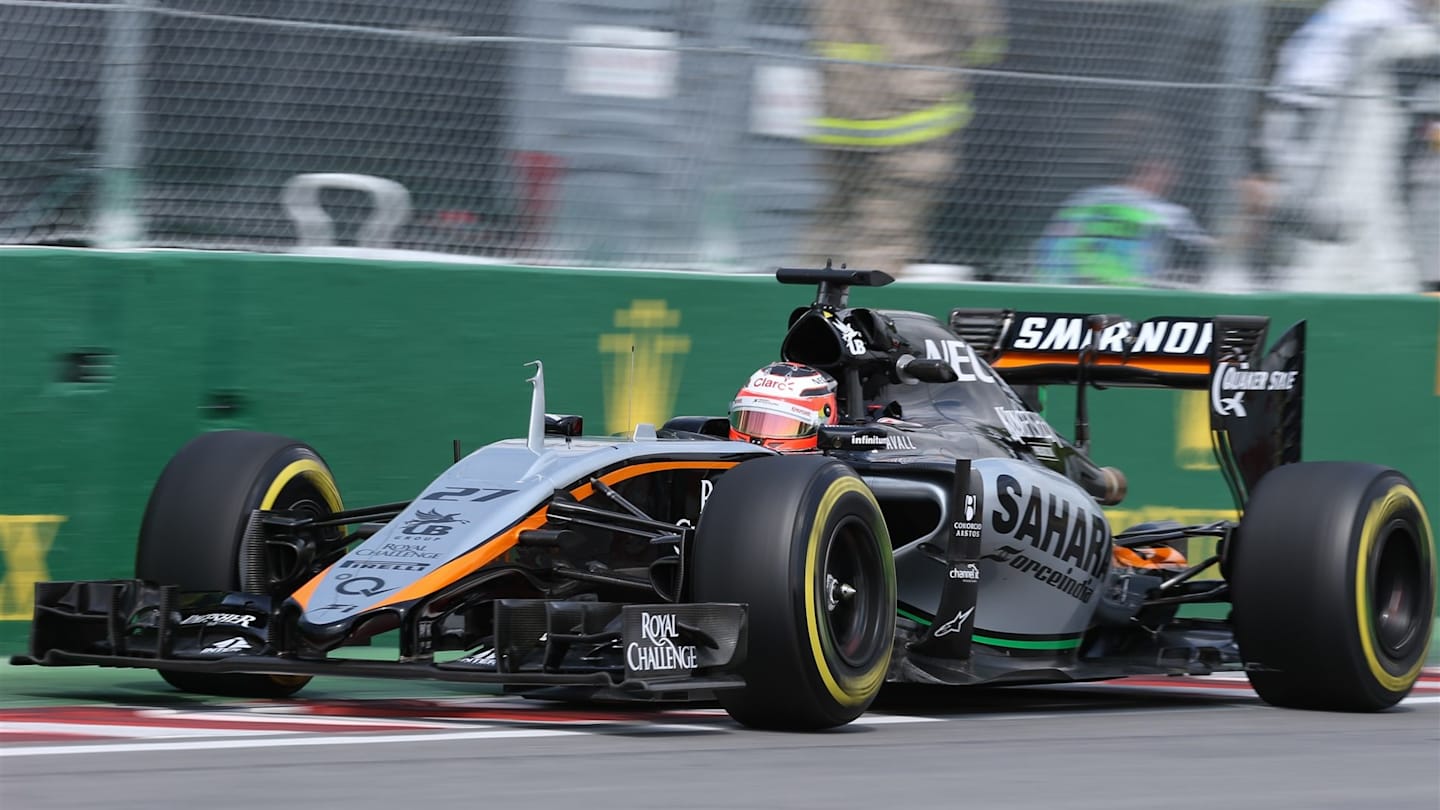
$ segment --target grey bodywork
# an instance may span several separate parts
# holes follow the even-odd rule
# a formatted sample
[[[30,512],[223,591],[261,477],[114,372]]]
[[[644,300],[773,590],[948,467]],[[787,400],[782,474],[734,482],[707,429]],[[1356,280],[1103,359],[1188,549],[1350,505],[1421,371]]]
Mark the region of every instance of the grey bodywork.
[[[959,379],[951,383],[897,384],[881,392],[902,416],[877,420],[868,425],[886,438],[875,450],[839,450],[832,454],[856,470],[877,496],[891,529],[902,621],[915,625],[909,638],[921,636],[927,623],[970,618],[937,616],[950,567],[943,553],[956,505],[951,503],[955,460],[971,460],[978,488],[972,519],[982,525],[978,597],[973,620],[973,637],[996,652],[1042,649],[1051,653],[1052,663],[1072,662],[1081,637],[1093,623],[1111,567],[1111,531],[1096,500],[1066,474],[1067,462],[1076,453],[967,345],[934,319],[913,313],[885,313],[911,342],[953,366]],[[303,617],[307,625],[318,626],[351,620],[390,595],[483,546],[554,497],[608,471],[660,459],[731,459],[770,455],[764,448],[711,436],[641,427],[632,438],[547,438],[537,454],[522,440],[502,441],[473,452],[437,477],[404,511],[324,573]],[[905,668],[896,668],[891,677],[908,678]],[[704,520],[699,513],[682,520]]]

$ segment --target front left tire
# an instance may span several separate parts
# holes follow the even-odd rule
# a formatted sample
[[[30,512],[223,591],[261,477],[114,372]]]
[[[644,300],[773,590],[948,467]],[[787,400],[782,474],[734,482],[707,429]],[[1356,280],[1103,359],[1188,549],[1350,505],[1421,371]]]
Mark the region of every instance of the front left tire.
[[[896,583],[889,536],[877,500],[862,480],[846,465],[824,456],[776,456],[745,462],[724,475],[716,485],[698,525],[693,554],[693,591],[696,601],[748,603],[748,652],[739,670],[746,682],[745,688],[716,692],[720,704],[742,725],[764,729],[815,730],[842,725],[860,716],[874,700],[887,675],[895,635]]]
[[[331,471],[316,451],[300,441],[274,434],[246,431],[219,431],[200,435],[181,448],[167,464],[153,488],[142,523],[137,551],[136,577],[190,591],[232,591],[267,594],[276,563],[263,548],[250,548],[245,529],[254,510],[289,510],[318,517],[343,510],[342,499]],[[237,697],[286,698],[310,682],[307,676],[183,672],[161,669],[160,674],[171,685],[186,692]]]

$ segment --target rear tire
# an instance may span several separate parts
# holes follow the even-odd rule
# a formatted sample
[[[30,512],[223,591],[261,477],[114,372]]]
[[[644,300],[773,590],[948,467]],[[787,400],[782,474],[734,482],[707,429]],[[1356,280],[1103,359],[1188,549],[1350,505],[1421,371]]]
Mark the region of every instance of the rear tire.
[[[245,431],[222,431],[203,434],[189,442],[170,460],[153,489],[142,522],[136,560],[136,577],[193,591],[236,591],[261,594],[268,592],[269,567],[244,564],[251,555],[244,542],[245,528],[255,509],[285,509],[325,516],[343,509],[339,490],[324,460],[308,445],[280,435]],[[236,697],[286,697],[309,683],[309,677],[255,674],[219,674],[160,670],[160,675],[181,691]]]
[[[693,555],[693,591],[696,601],[748,603],[748,651],[739,671],[747,683],[744,689],[717,691],[718,702],[741,724],[761,729],[814,730],[843,725],[860,716],[872,702],[887,676],[895,629],[896,584],[890,540],[880,508],[869,488],[846,465],[823,456],[779,456],[746,462],[725,474],[717,483],[698,526]]]
[[[1237,641],[1252,685],[1265,702],[1284,707],[1350,711],[1375,711],[1394,705],[1409,693],[1424,666],[1436,601],[1436,567],[1433,533],[1417,493],[1404,475],[1389,468],[1344,461],[1283,465],[1264,476],[1249,500],[1231,551],[1229,576]]]

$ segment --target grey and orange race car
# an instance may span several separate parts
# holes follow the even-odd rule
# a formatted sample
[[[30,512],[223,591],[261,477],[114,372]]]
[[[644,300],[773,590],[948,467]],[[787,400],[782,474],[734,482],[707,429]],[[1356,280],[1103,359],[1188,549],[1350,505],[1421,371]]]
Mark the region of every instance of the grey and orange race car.
[[[348,509],[324,460],[304,443],[276,435],[236,431],[203,434],[177,452],[156,483],[141,527],[135,579],[39,583],[29,654],[14,663],[152,668],[183,691],[285,697],[316,676],[351,674],[464,681],[544,694],[644,699],[714,698],[746,726],[810,730],[844,724],[862,714],[886,681],[961,685],[1053,682],[1243,669],[1260,695],[1274,705],[1345,710],[1382,710],[1408,694],[1424,663],[1436,595],[1432,530],[1417,492],[1400,472],[1363,463],[1299,461],[1305,326],[1292,327],[1265,352],[1266,318],[1154,318],[1138,323],[1106,315],[955,309],[946,324],[924,314],[849,306],[850,289],[889,283],[883,272],[782,268],[779,281],[817,286],[814,302],[793,312],[779,350],[784,359],[823,370],[838,380],[839,423],[820,428],[818,452],[786,455],[730,438],[726,417],[680,417],[622,438],[582,436],[582,419],[545,414],[543,374],[537,369],[527,437],[497,442],[460,458],[408,501]],[[1161,521],[1114,532],[1100,508],[1124,497],[1124,475],[1089,459],[1084,391],[1093,384],[1208,389],[1218,458],[1243,517],[1203,526]],[[1075,440],[1065,440],[1016,391],[1054,383],[1078,386]],[[384,634],[398,639],[395,660],[356,659],[345,651]],[[1228,602],[1228,619],[1180,618],[1180,605]],[[1186,542],[1213,537],[1216,553],[1190,561]]]

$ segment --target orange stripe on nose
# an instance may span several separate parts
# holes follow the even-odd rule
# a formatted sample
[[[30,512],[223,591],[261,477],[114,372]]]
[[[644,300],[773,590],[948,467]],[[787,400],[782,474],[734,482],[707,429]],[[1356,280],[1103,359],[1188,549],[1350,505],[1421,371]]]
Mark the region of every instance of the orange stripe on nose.
[[[324,579],[330,569],[333,565],[320,572],[294,592],[291,596],[299,605],[302,610],[306,609],[310,600],[318,586]]]
[[[547,519],[547,510],[542,508],[504,532],[463,555],[454,559],[367,609],[371,609],[416,599],[436,592],[488,564],[508,551],[516,545],[520,533],[544,525]]]
[[[609,485],[647,473],[670,469],[676,470],[687,469],[703,469],[728,470],[740,462],[690,461],[670,462],[656,462],[627,466],[601,477],[600,482]],[[575,488],[569,492],[577,500],[582,501],[594,493],[593,485],[586,483]]]
[[[366,610],[404,602],[426,596],[452,584],[499,558],[515,546],[521,532],[543,526],[548,518],[547,508],[542,507],[505,531],[393,593],[382,601],[369,605]],[[739,462],[693,461],[666,461],[625,466],[598,479],[607,486],[648,473],[669,470],[707,469],[727,470]],[[329,569],[325,570],[294,592],[293,597],[304,609]],[[577,501],[582,501],[594,494],[596,487],[586,482],[569,491]]]

